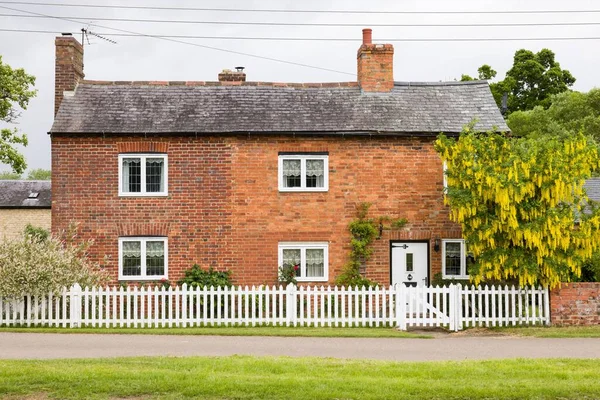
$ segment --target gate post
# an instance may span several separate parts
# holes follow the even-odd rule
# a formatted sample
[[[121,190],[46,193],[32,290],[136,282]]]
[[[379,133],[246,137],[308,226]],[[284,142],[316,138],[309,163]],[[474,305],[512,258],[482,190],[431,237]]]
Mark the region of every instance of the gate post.
[[[402,284],[397,284],[394,286],[395,298],[395,302],[396,320],[398,329],[403,331],[407,331],[406,314],[406,297],[405,286]]]
[[[542,289],[544,290],[543,294],[544,304],[545,324],[547,326],[551,325],[551,320],[550,299],[550,293],[548,285],[547,285]]]
[[[286,325],[289,326],[295,325],[296,319],[296,307],[295,303],[296,291],[296,286],[291,283],[286,287]]]
[[[462,309],[463,311],[462,302],[462,284],[458,283],[456,289],[456,298],[455,327],[455,331],[457,331],[462,330],[463,326],[462,325]]]
[[[70,328],[77,328],[81,327],[81,308],[82,304],[81,299],[82,290],[81,286],[76,282],[70,289],[70,312],[69,316]]]
[[[456,284],[450,284],[448,288],[449,290],[449,306],[448,310],[449,322],[449,330],[456,331],[456,302],[457,298],[456,293]]]

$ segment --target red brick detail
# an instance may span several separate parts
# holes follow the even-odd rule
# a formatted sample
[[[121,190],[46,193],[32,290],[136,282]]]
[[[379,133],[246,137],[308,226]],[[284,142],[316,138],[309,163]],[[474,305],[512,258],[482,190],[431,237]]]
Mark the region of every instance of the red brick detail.
[[[63,98],[64,91],[73,91],[79,82],[84,78],[83,65],[83,47],[73,36],[62,36],[55,39],[55,90],[54,115],[56,115]]]
[[[168,153],[169,143],[167,142],[146,142],[138,141],[136,142],[121,142],[117,143],[117,151],[120,153]]]
[[[246,74],[243,72],[234,71],[228,70],[223,70],[222,72],[218,74],[218,79],[220,82],[232,84],[233,82],[237,82],[239,84],[246,81]]]
[[[459,227],[449,220],[449,209],[443,205],[443,184],[442,163],[433,146],[434,138],[412,137],[294,137],[285,135],[191,136],[165,136],[149,141],[142,137],[114,136],[100,137],[53,134],[52,139],[52,231],[57,232],[66,228],[71,220],[80,222],[80,237],[94,240],[89,257],[105,266],[117,282],[118,270],[118,237],[125,235],[167,235],[169,240],[169,280],[177,280],[196,262],[204,268],[211,266],[232,271],[234,282],[242,284],[273,284],[277,276],[279,242],[290,241],[329,242],[329,283],[333,283],[348,260],[350,245],[349,223],[355,218],[357,203],[371,202],[371,216],[405,217],[410,222],[401,230],[385,230],[381,238],[373,242],[374,252],[366,267],[366,276],[383,284],[390,283],[390,240],[427,240],[430,244],[431,276],[441,270],[441,252],[434,252],[434,239],[461,237]],[[169,194],[165,197],[118,197],[118,154],[136,143],[145,146],[153,142],[168,145]],[[278,192],[278,154],[284,151],[329,153],[329,191],[313,193]]]
[[[562,326],[573,325],[600,325],[600,282],[578,282],[576,283],[564,283],[558,288],[551,291],[550,296],[551,318],[551,324]]]
[[[117,223],[117,231],[119,236],[168,236],[170,231],[170,222],[162,223],[137,223]]]

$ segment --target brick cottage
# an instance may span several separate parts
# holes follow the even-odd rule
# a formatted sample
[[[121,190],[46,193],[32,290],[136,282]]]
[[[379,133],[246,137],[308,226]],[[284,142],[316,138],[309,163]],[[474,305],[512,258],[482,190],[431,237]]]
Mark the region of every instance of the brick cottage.
[[[59,233],[72,221],[80,223],[80,237],[94,239],[90,256],[110,271],[115,281],[176,280],[195,263],[232,271],[236,284],[273,284],[277,279],[278,265],[300,264],[298,280],[313,284],[333,283],[348,260],[350,245],[349,223],[356,217],[356,205],[371,202],[370,216],[406,217],[408,224],[400,229],[385,229],[374,244],[374,253],[364,269],[365,276],[381,283],[423,284],[439,271],[450,278],[466,277],[465,247],[458,226],[449,221],[449,211],[443,204],[443,167],[432,145],[438,133],[458,134],[464,125],[477,118],[477,129],[507,129],[486,81],[419,83],[393,81],[393,45],[371,44],[371,30],[365,29],[357,56],[358,82],[324,83],[287,83],[247,82],[245,72],[222,71],[217,82],[116,82],[83,80],[83,47],[71,36],[56,37],[56,113],[52,131],[52,230]]]

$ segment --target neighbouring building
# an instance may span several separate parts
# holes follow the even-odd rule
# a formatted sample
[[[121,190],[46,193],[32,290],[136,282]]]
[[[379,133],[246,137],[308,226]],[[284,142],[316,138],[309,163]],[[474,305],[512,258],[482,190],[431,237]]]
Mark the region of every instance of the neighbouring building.
[[[22,237],[25,228],[28,224],[50,230],[51,226],[51,181],[0,180],[0,239],[15,239]]]
[[[350,247],[349,223],[355,218],[357,204],[371,202],[370,216],[405,217],[409,222],[401,229],[383,230],[363,271],[364,275],[381,283],[423,284],[438,272],[449,278],[466,277],[466,256],[459,226],[449,221],[449,212],[443,203],[443,167],[432,143],[440,132],[456,136],[464,126],[476,118],[478,130],[508,130],[486,82],[396,82],[393,77],[393,45],[371,43],[371,29],[365,29],[357,57],[357,81],[326,83],[278,83],[246,81],[246,72],[224,70],[215,82],[195,81],[167,82],[160,81],[126,82],[83,80],[83,47],[71,36],[56,37],[56,77],[55,120],[50,132],[52,143],[52,228],[56,233],[73,221],[80,223],[80,237],[94,239],[90,256],[111,271],[115,281],[176,280],[195,263],[232,271],[236,284],[274,284],[280,265],[299,265],[297,280],[311,284],[333,283],[347,261]]]

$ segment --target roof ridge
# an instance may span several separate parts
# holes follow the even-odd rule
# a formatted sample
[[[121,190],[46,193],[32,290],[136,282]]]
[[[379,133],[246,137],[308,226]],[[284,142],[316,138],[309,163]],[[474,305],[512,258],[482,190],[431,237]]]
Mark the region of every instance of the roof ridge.
[[[246,82],[236,81],[173,81],[114,81],[92,80],[82,80],[80,84],[99,85],[138,86],[260,86],[298,88],[337,88],[358,87],[358,82],[304,82],[306,83],[283,82],[244,81]]]
[[[398,81],[394,81],[394,86],[450,86],[473,85],[489,85],[489,82],[486,80],[473,80],[469,81],[448,81],[428,82],[424,82]]]

